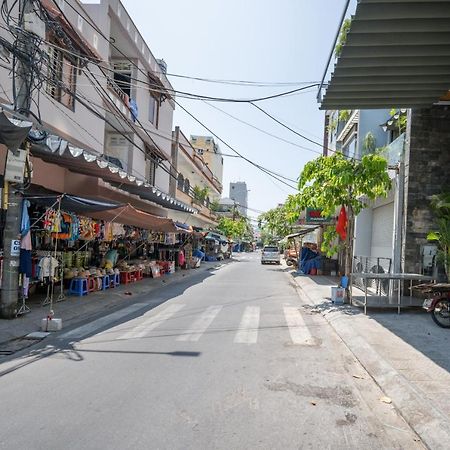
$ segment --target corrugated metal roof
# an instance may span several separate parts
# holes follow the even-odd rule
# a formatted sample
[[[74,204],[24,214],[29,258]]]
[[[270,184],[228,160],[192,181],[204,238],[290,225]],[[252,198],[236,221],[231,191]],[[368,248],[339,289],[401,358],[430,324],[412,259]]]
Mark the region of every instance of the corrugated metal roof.
[[[443,99],[450,89],[450,0],[431,0],[425,1],[403,0],[359,0],[347,37],[321,102],[321,109],[370,109],[396,107],[427,107]]]

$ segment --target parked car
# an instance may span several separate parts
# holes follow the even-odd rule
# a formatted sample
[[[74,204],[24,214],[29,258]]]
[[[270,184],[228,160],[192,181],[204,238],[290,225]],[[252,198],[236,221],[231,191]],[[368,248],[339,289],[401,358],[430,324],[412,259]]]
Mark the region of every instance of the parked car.
[[[271,263],[280,264],[280,252],[278,247],[276,246],[264,246],[261,255],[261,264]]]

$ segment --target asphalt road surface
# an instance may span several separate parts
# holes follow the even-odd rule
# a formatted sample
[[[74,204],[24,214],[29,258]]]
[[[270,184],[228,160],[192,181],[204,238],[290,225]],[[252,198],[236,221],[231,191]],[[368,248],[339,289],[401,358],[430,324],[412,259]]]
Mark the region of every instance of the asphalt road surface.
[[[151,297],[135,299],[129,305],[105,317],[95,318],[74,329],[66,329],[46,340],[29,355],[15,358],[0,365],[1,430],[0,449],[350,449],[411,449],[422,448],[416,437],[391,404],[381,401],[383,394],[323,318],[300,295],[282,266],[259,264],[259,253],[252,253],[210,272],[201,273],[193,279],[152,292]]]

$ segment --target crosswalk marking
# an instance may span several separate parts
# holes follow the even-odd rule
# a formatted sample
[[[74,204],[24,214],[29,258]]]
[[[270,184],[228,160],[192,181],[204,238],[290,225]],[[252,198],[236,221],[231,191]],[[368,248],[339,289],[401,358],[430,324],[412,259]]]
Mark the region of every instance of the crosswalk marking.
[[[79,338],[89,334],[101,328],[141,309],[149,305],[143,303],[138,303],[129,306],[106,316],[102,317],[87,324],[76,328],[59,336],[60,339],[73,338]]]
[[[234,343],[253,344],[257,342],[259,322],[260,316],[260,308],[256,306],[247,306],[242,317],[239,328],[235,336]]]
[[[125,333],[117,338],[119,340],[135,339],[143,337],[149,332],[156,328],[171,317],[185,306],[184,304],[174,304],[169,306],[162,311],[155,315],[149,318],[129,331]]]
[[[187,332],[177,337],[177,341],[198,341],[202,335],[210,325],[214,319],[221,310],[223,305],[215,305],[207,308],[201,315],[192,325]]]
[[[284,313],[291,337],[293,344],[311,344],[312,338],[310,333],[300,312],[297,307],[284,306]]]

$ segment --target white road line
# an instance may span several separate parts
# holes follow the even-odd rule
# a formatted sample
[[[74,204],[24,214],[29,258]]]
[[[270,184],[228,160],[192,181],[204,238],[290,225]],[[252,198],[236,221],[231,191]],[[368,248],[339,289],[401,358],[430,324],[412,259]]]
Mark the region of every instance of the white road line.
[[[156,328],[171,317],[177,312],[181,310],[185,305],[183,304],[172,304],[157,314],[149,318],[129,331],[116,338],[118,340],[135,339],[143,337],[149,332]]]
[[[260,318],[260,307],[254,306],[247,306],[242,317],[239,328],[235,336],[234,343],[253,344],[257,342],[259,322]]]
[[[101,328],[115,321],[120,319],[125,316],[135,312],[149,305],[142,303],[138,303],[129,306],[106,316],[102,317],[87,324],[74,329],[70,331],[59,336],[60,339],[73,338],[79,338],[92,333]]]
[[[292,341],[295,344],[312,345],[312,337],[302,315],[297,307],[292,307],[284,306],[284,312],[286,320],[288,326]]]
[[[185,334],[178,336],[177,341],[198,341],[202,335],[210,325],[214,319],[221,310],[223,305],[209,306],[202,314],[192,325]]]

